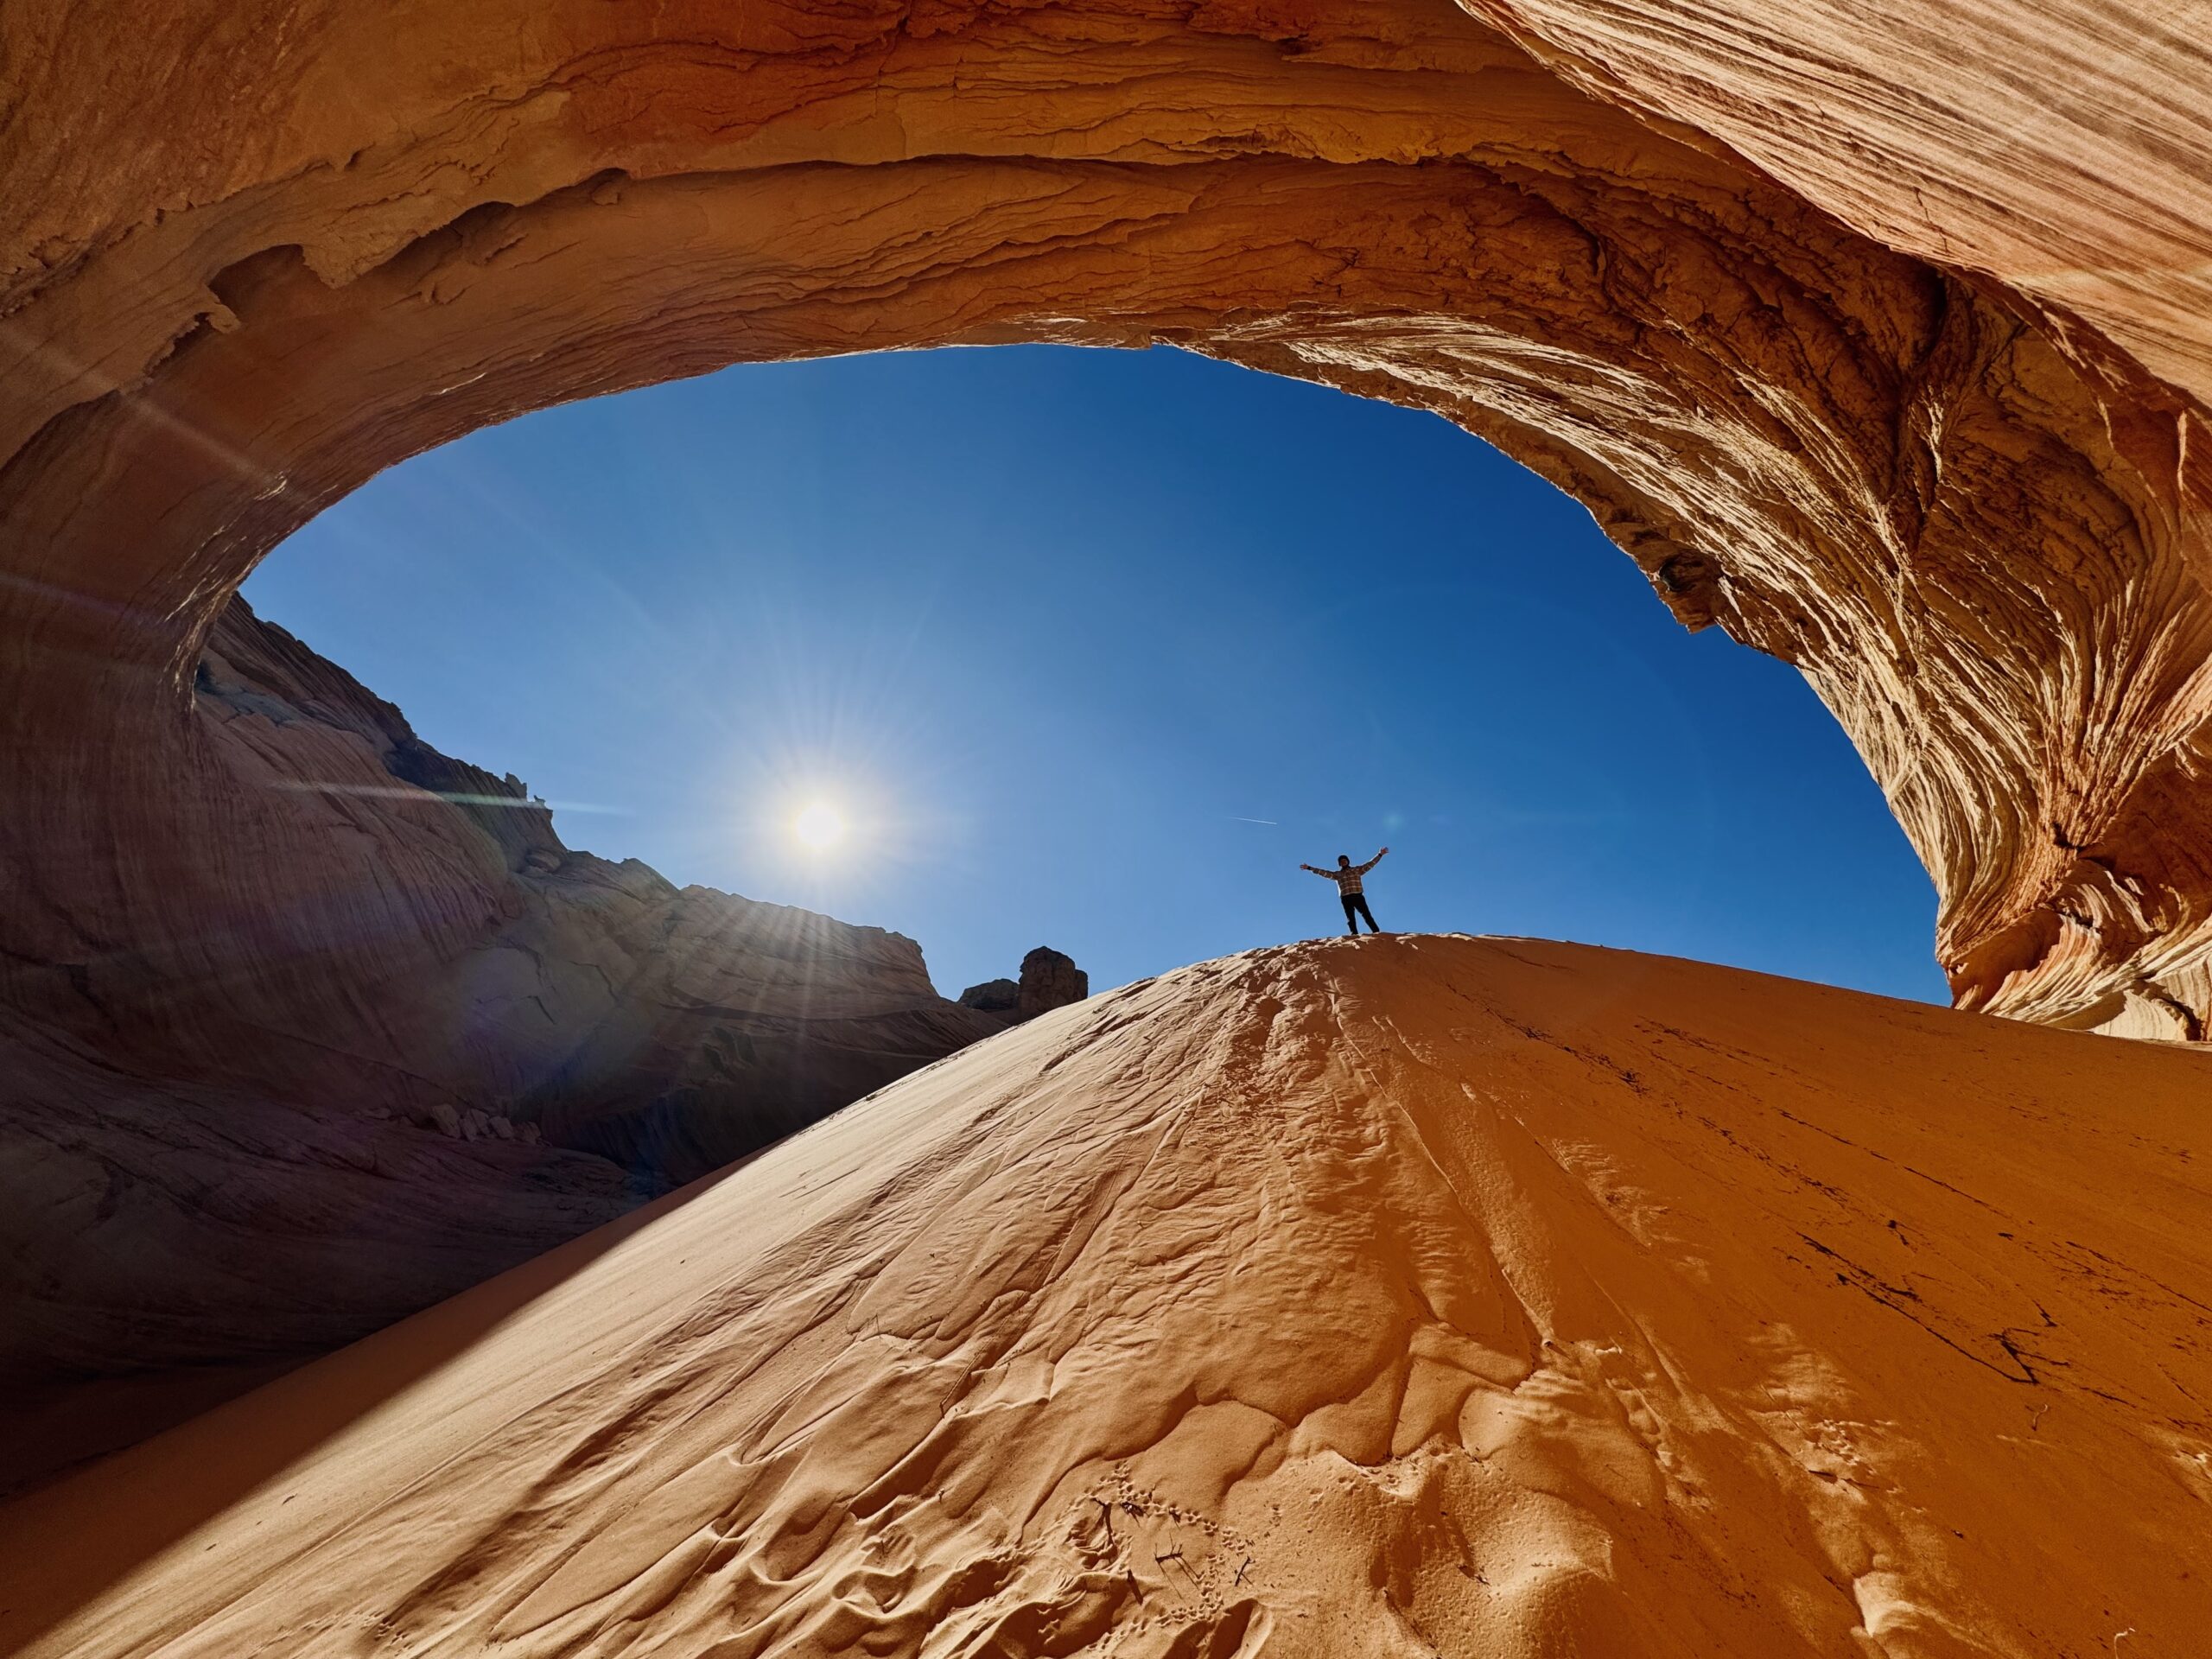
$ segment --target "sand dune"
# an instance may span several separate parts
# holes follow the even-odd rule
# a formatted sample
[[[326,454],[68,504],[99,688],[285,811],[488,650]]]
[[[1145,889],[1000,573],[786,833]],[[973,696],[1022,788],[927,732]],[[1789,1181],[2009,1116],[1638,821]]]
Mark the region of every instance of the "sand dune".
[[[1294,945],[1201,965],[1058,1012],[911,1077],[763,1156],[196,1421],[0,1516],[0,1646],[36,1656],[974,1654],[1651,1656],[2201,1656],[2212,1636],[2212,1058],[1618,952],[1529,942],[1413,937]]]

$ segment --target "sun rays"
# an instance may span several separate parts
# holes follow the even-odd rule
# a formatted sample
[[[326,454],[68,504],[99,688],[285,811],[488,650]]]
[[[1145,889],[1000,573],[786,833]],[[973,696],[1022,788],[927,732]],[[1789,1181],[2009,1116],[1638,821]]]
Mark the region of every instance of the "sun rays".
[[[829,800],[814,799],[800,809],[791,820],[791,833],[799,844],[811,854],[830,855],[845,843],[849,828],[845,814],[837,805]]]

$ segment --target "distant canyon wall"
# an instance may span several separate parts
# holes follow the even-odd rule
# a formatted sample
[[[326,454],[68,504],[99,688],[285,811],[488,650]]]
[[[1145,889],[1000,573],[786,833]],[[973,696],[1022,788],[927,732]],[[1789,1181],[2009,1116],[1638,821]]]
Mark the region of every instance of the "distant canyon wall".
[[[179,741],[191,765],[148,780],[140,753],[109,757],[146,808],[139,833],[99,870],[101,907],[76,909],[47,957],[7,959],[0,1067],[0,1487],[118,1442],[452,1294],[763,1146],[1003,1027],[937,995],[912,939],[664,879],[648,867],[569,850],[522,784],[440,754],[393,708],[238,600],[211,635]],[[146,938],[136,918],[183,886],[197,906],[193,932]]]
[[[902,1074],[991,1033],[994,1026],[936,993],[916,943],[904,936],[695,886],[679,888],[637,860],[615,863],[565,846],[546,807],[519,782],[444,756],[419,740],[397,709],[236,600],[213,633],[194,682],[201,730],[238,793],[207,811],[211,838],[189,849],[194,870],[213,868],[238,899],[216,950],[267,970],[243,987],[203,962],[175,969],[156,962],[121,999],[172,1010],[145,1067],[249,1081],[342,1109],[385,1110],[451,1133],[495,1134],[499,1121],[617,1163],[643,1192],[661,1192],[751,1153]],[[302,939],[298,920],[340,906],[333,934]]]

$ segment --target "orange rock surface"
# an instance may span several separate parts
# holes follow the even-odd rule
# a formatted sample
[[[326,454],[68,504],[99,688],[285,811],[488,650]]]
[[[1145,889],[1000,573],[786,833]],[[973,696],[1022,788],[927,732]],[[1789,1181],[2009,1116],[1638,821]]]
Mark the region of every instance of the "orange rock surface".
[[[2212,85],[2212,10],[2196,0],[2141,6],[2097,0],[1792,0],[1783,6],[1726,0],[1469,0],[1468,10],[1495,22],[1573,83],[1718,138],[1758,167],[1872,237],[1920,258],[1997,277],[2062,333],[2085,322],[2201,404],[2212,396],[2212,129],[2202,118]]]
[[[1585,499],[1678,613],[1798,664],[1856,741],[1938,884],[1941,957],[1962,1003],[2045,1020],[2194,1038],[2212,1009],[2212,817],[2198,779],[2208,743],[2206,182],[2203,10],[1951,0],[1929,8],[1672,0],[1404,0],[812,6],[480,0],[395,11],[321,0],[187,0],[158,9],[31,0],[0,20],[11,86],[0,111],[0,696],[11,819],[0,852],[27,905],[0,945],[29,963],[71,962],[75,933],[113,931],[117,862],[157,861],[148,828],[207,764],[180,711],[207,632],[253,561],[320,506],[402,455],[543,404],[753,359],[959,341],[1169,342],[1440,410]],[[138,943],[200,933],[228,876],[170,869],[127,925]]]
[[[766,1154],[0,1513],[0,1645],[30,1658],[407,1653],[1329,1656],[1634,1654],[1655,1659],[2095,1655],[2196,1659],[2212,1608],[2212,1192],[2202,1057],[1617,951],[1417,936],[1285,946],[1188,969],[1048,1015],[899,1083]]]

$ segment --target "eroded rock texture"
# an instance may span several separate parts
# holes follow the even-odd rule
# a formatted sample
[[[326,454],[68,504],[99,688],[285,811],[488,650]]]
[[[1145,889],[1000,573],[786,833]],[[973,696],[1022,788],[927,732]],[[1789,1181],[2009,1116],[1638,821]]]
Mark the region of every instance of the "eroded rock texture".
[[[2212,132],[2202,117],[2212,79],[2212,11],[2196,0],[2126,6],[2094,0],[1950,0],[1935,6],[1894,0],[1794,0],[1783,6],[1736,0],[1468,0],[1468,10],[1497,24],[1573,84],[1710,135],[1863,232],[1902,251],[2000,278],[2057,330],[2083,321],[2201,404],[2212,390]]]
[[[1439,0],[1317,3],[608,7],[488,0],[409,15],[294,0],[191,0],[150,21],[122,4],[11,9],[0,213],[9,748],[10,874],[29,893],[7,948],[35,962],[67,961],[73,916],[102,913],[111,864],[200,760],[179,720],[207,632],[252,561],[319,506],[397,457],[534,405],[747,359],[965,340],[1166,341],[1434,409],[1508,448],[1585,499],[1678,612],[1797,663],[1852,732],[1943,896],[1939,952],[1963,1003],[2046,1020],[2194,1035],[2212,1003],[2206,819],[2203,363],[2203,29],[2112,5],[1961,0],[1927,9],[1484,0],[1482,22]],[[211,884],[190,879],[133,915],[137,943],[192,936]]]
[[[648,1196],[753,1151],[884,1084],[1000,1028],[937,995],[911,939],[696,887],[679,890],[646,867],[569,850],[523,785],[440,754],[353,678],[234,601],[204,652],[184,733],[197,765],[102,877],[115,899],[59,962],[10,961],[0,1093],[0,1379],[12,1408],[0,1440],[0,1484],[133,1434],[234,1384],[351,1339],[611,1218]],[[200,932],[156,942],[132,934],[130,918],[174,880],[205,881]]]
[[[1007,1025],[1027,1020],[1085,999],[1090,995],[1089,976],[1067,954],[1041,945],[1025,954],[1018,979],[999,978],[967,988],[957,999],[962,1007],[995,1016]]]
[[[177,1011],[157,1040],[189,1074],[266,1077],[322,1103],[383,1109],[447,1127],[454,1114],[493,1114],[615,1161],[643,1192],[660,1191],[721,1166],[992,1029],[935,993],[918,944],[903,936],[695,886],[679,889],[638,860],[616,863],[567,848],[524,784],[445,757],[417,739],[398,710],[235,600],[208,643],[194,688],[221,762],[248,802],[267,807],[268,840],[242,849],[262,888],[303,868],[346,897],[351,937],[309,943],[319,959],[350,953],[341,976],[319,969],[289,993],[281,976],[246,994],[187,969],[137,991]],[[295,904],[239,903],[235,925],[268,930],[264,957],[298,950]],[[451,950],[414,934],[425,916],[453,925]],[[337,989],[361,999],[365,1020],[315,1001]],[[99,999],[101,976],[87,972],[87,994]]]
[[[31,1659],[431,1654],[1143,1659],[2056,1659],[2198,1657],[2212,1592],[2212,1309],[2203,1058],[1676,962],[1557,944],[1415,937],[1325,940],[1192,967],[1044,1017],[899,1084],[658,1212],[629,1218],[0,1514],[0,1646]]]
[[[1090,994],[1089,976],[1068,955],[1042,945],[1027,953],[1021,964],[1017,995],[1016,1012],[1025,1020],[1086,999]]]

